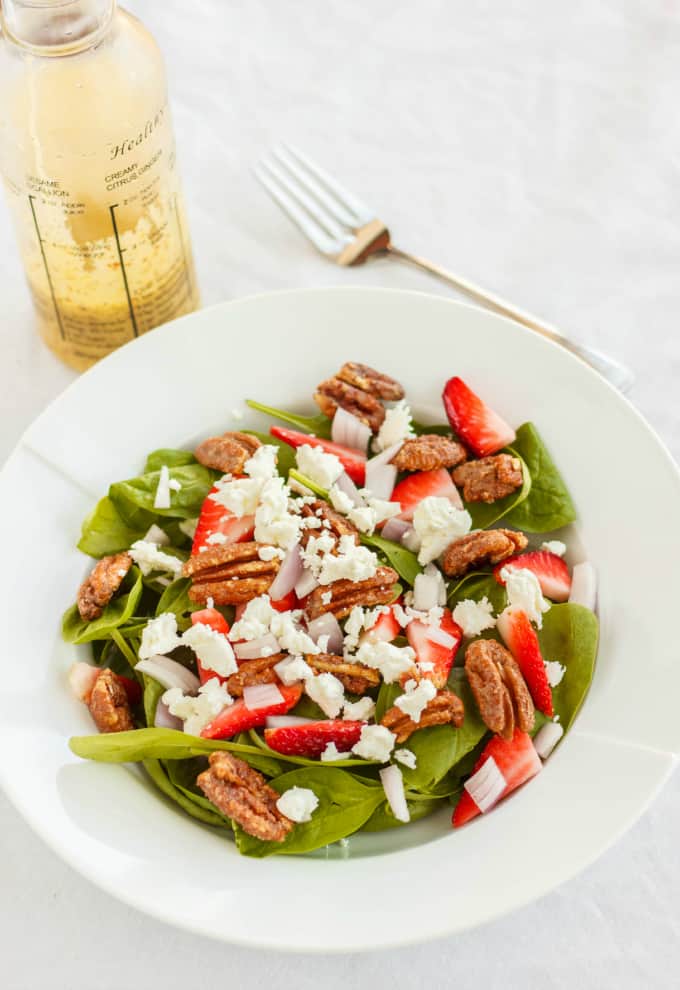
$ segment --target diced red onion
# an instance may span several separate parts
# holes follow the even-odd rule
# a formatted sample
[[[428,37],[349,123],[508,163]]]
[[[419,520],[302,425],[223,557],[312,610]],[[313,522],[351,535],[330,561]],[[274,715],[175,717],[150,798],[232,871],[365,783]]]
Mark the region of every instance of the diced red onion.
[[[162,699],[159,699],[156,707],[154,722],[155,727],[162,728],[176,729],[181,731],[183,728],[183,721],[178,717],[171,714],[169,709]]]
[[[266,728],[281,728],[310,723],[316,721],[315,719],[293,716],[284,715],[282,716],[268,716],[265,723]]]
[[[404,444],[404,440],[403,440],[391,445],[381,452],[367,461],[367,467],[372,464],[374,465],[389,464],[399,451]]]
[[[295,592],[297,597],[301,599],[305,597],[318,587],[318,582],[311,571],[305,568],[304,568],[301,576],[295,586]]]
[[[405,795],[402,771],[393,764],[380,770],[379,774],[381,779],[387,801],[396,819],[403,822],[410,822],[410,814]]]
[[[482,813],[489,811],[498,801],[506,789],[507,783],[493,757],[488,757],[480,769],[465,782],[464,787]]]
[[[408,530],[403,535],[401,539],[402,545],[413,552],[417,552],[420,548],[420,539],[415,529],[410,524]]]
[[[278,687],[274,684],[257,684],[244,687],[243,692],[243,700],[246,707],[251,711],[274,706],[283,703],[284,699]]]
[[[371,435],[371,429],[357,417],[339,406],[333,418],[331,429],[331,439],[336,443],[350,448],[359,450],[365,454]]]
[[[365,485],[366,489],[376,498],[380,499],[389,500],[395,486],[397,474],[397,469],[394,465],[382,463],[376,464],[377,457],[366,462]]]
[[[321,636],[329,636],[326,651],[336,654],[342,654],[344,639],[342,630],[336,617],[330,612],[321,615],[308,623],[308,635],[318,644]]]
[[[393,517],[386,522],[381,531],[381,536],[386,539],[399,543],[404,534],[412,528],[410,523],[403,520],[397,517]]]
[[[580,604],[594,612],[597,599],[597,575],[594,567],[590,562],[586,561],[573,566],[572,583],[568,601],[575,604]]]
[[[433,626],[428,626],[425,631],[425,638],[429,641],[441,645],[446,648],[452,648],[457,644],[458,640],[440,628]]]
[[[533,739],[533,744],[539,756],[542,760],[546,760],[564,734],[563,726],[556,722],[548,722],[541,728]]]
[[[436,576],[431,573],[421,573],[416,576],[413,588],[413,604],[414,608],[420,611],[428,611],[439,604],[439,582]]]
[[[357,487],[345,470],[336,480],[334,484],[341,491],[350,498],[355,505],[362,505],[362,500]]]
[[[240,660],[250,660],[268,656],[272,656],[280,651],[280,646],[278,641],[272,633],[268,633],[263,636],[249,641],[233,644],[234,655]]]
[[[94,685],[101,671],[99,668],[84,662],[74,662],[69,670],[68,676],[69,685],[74,695],[84,703],[88,705]]]
[[[280,566],[276,576],[269,589],[269,596],[272,601],[278,601],[286,597],[294,588],[302,575],[303,567],[299,544],[295,544],[287,553]]]
[[[198,677],[180,663],[170,658],[159,655],[155,655],[147,659],[138,662],[135,669],[150,676],[163,685],[167,689],[178,687],[186,694],[193,694],[197,692],[200,685]]]

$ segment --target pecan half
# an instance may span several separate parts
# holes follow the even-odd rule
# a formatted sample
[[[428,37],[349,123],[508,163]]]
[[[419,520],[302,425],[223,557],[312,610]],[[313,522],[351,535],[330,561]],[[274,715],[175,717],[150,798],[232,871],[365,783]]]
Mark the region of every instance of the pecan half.
[[[247,763],[227,752],[217,751],[209,755],[209,768],[199,775],[196,782],[208,799],[221,813],[237,822],[246,833],[265,841],[282,842],[293,827],[293,822],[278,810],[276,803],[280,795],[270,787],[262,774],[252,769]]]
[[[404,742],[417,730],[435,725],[452,724],[458,729],[463,723],[464,717],[464,706],[462,701],[453,691],[445,690],[439,692],[427,705],[421,714],[420,721],[416,723],[398,707],[394,706],[385,713],[380,724],[386,727],[396,734],[398,744]]]
[[[380,675],[378,671],[359,663],[346,662],[343,657],[331,654],[306,654],[305,659],[309,666],[319,673],[329,672],[336,676],[341,682],[347,691],[359,695],[364,695],[369,688],[378,686],[380,682]]]
[[[90,574],[81,585],[77,594],[77,607],[81,618],[85,621],[91,621],[101,616],[104,608],[112,599],[132,565],[132,558],[125,552],[107,556],[99,560]]]
[[[393,401],[402,399],[405,394],[403,386],[392,378],[366,365],[355,362],[346,362],[336,376],[341,380],[382,400]]]
[[[229,694],[235,697],[241,697],[245,687],[258,684],[275,683],[279,681],[273,667],[288,655],[280,652],[273,655],[242,662],[238,670],[228,678],[226,685]]]
[[[197,461],[204,466],[224,473],[241,474],[245,463],[261,445],[258,438],[249,434],[238,432],[227,432],[220,436],[210,437],[201,442],[193,453]]]
[[[378,431],[385,417],[385,409],[379,400],[372,395],[347,383],[336,377],[327,380],[319,384],[315,393],[314,398],[323,413],[332,419],[339,406],[351,413],[370,427],[373,432]]]
[[[398,574],[391,568],[382,566],[378,568],[374,577],[362,581],[340,580],[326,586],[319,586],[308,596],[305,606],[305,610],[309,618],[313,619],[327,612],[331,612],[339,619],[347,616],[355,605],[367,606],[390,603],[394,596],[394,586],[398,579]],[[331,596],[328,602],[323,600],[329,591]]]
[[[355,526],[345,517],[335,510],[323,500],[317,500],[311,503],[302,505],[300,512],[303,519],[318,519],[319,525],[312,528],[303,526],[301,542],[305,547],[311,536],[318,536],[324,531],[329,532],[337,541],[340,537],[348,535],[353,537],[355,544],[359,543],[359,533]]]
[[[444,553],[442,559],[442,568],[449,577],[461,577],[473,568],[487,563],[494,565],[526,548],[528,541],[525,535],[519,532],[503,529],[472,532],[451,543]]]
[[[480,711],[481,717],[490,730],[501,735],[505,739],[511,739],[516,725],[524,732],[530,732],[534,725],[534,707],[530,693],[519,667],[509,651],[494,640],[479,639],[468,645],[465,656],[465,668],[470,686]]]
[[[135,728],[126,691],[119,677],[109,669],[103,669],[95,681],[87,706],[100,733],[110,733],[131,730]]]
[[[184,577],[192,577],[192,585],[189,591],[189,597],[193,602],[206,603],[211,596],[216,604],[238,604],[265,593],[270,586],[280,566],[280,560],[262,561],[258,555],[259,544],[255,542],[245,542],[211,548],[187,560],[183,568]]]
[[[467,452],[464,446],[451,438],[432,434],[424,434],[406,441],[391,462],[401,471],[428,471],[443,468],[451,468],[466,460]]]
[[[462,464],[453,471],[453,479],[456,485],[463,487],[463,497],[468,502],[481,502],[490,503],[507,496],[521,487],[523,483],[523,474],[520,460],[508,454],[498,454]]]

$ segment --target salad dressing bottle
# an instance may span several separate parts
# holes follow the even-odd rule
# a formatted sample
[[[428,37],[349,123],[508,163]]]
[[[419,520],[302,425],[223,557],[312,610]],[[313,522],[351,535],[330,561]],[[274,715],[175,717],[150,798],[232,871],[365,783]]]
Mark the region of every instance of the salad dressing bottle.
[[[153,38],[135,18],[116,7],[116,0],[0,0],[0,167],[41,334],[46,343],[67,363],[80,371],[128,340],[198,307],[199,297],[178,173],[163,62]]]

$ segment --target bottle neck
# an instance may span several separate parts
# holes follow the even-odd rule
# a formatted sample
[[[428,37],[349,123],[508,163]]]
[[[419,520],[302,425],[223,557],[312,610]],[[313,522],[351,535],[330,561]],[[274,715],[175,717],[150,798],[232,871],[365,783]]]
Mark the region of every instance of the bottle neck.
[[[96,45],[108,31],[115,11],[116,0],[0,0],[0,25],[5,38],[10,42],[37,56],[56,56],[74,54]]]

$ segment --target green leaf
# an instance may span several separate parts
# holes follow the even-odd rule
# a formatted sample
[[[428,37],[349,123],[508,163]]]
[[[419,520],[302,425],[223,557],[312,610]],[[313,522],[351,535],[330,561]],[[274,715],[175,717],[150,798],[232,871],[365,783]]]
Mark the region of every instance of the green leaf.
[[[422,572],[422,568],[417,559],[416,555],[401,545],[377,535],[369,536],[361,533],[361,542],[375,550],[385,558],[390,565],[409,586],[413,586],[416,576]]]
[[[124,522],[115,505],[108,496],[101,499],[82,524],[81,538],[78,543],[78,549],[92,557],[99,558],[128,549],[134,541],[142,538],[148,527],[133,527]]]
[[[129,526],[147,529],[153,522],[157,522],[159,517],[190,518],[198,516],[204,500],[213,485],[216,474],[198,463],[172,468],[170,472],[171,479],[178,481],[181,486],[180,490],[171,494],[171,507],[167,509],[156,509],[154,503],[160,475],[160,471],[151,471],[138,477],[114,483],[109,490],[109,496],[122,518]]]
[[[448,597],[449,608],[453,610],[460,601],[471,600],[478,602],[485,596],[493,607],[494,612],[497,616],[507,605],[507,595],[504,587],[495,578],[492,574],[485,572],[474,572],[467,575],[451,588]]]
[[[305,475],[294,468],[289,471],[289,477],[297,481],[302,484],[319,497],[328,501],[329,495],[327,490],[321,487]]]
[[[592,611],[580,605],[566,603],[553,605],[543,617],[543,628],[537,632],[543,657],[546,661],[558,661],[567,668],[561,682],[552,691],[554,709],[565,732],[569,729],[584,700],[592,679],[597,652],[598,638],[598,620]]]
[[[491,503],[477,502],[464,502],[465,507],[471,516],[473,529],[486,529],[505,517],[509,517],[509,514],[530,496],[532,485],[532,477],[531,472],[519,453],[514,448],[505,448],[507,452],[515,456],[522,462],[523,484],[520,489],[503,498]]]
[[[312,759],[299,756],[280,753],[270,748],[265,741],[255,730],[251,730],[248,735],[252,743],[264,752],[280,762],[293,764],[298,766],[319,768],[329,766],[345,768],[370,765],[375,761],[368,761],[362,758],[354,757],[329,763],[321,763],[319,759]],[[321,719],[325,720],[326,716],[322,714]]]
[[[143,705],[146,723],[148,728],[153,728],[154,726],[157,705],[159,700],[165,692],[165,687],[152,677],[146,674],[142,674],[143,688]]]
[[[193,453],[183,450],[168,448],[161,448],[149,454],[146,461],[143,474],[158,471],[163,465],[169,468],[192,465],[197,463]]]
[[[396,819],[387,801],[384,801],[362,827],[362,832],[376,832],[413,823],[430,815],[449,802],[444,798],[435,798],[429,797],[416,799],[406,794],[407,805],[410,813],[410,822],[406,823]]]
[[[565,484],[556,466],[533,424],[527,422],[518,429],[513,449],[527,464],[532,480],[532,486],[527,498],[508,513],[506,521],[521,530],[529,532],[545,532],[560,528],[574,521],[577,517],[576,510]]]
[[[306,416],[273,407],[267,406],[253,400],[246,400],[246,404],[251,408],[277,419],[290,424],[324,439],[331,439],[331,426],[332,420],[322,414],[311,416]]]
[[[188,592],[192,582],[190,578],[179,578],[166,587],[161,595],[155,610],[156,616],[169,612],[176,616],[179,630],[183,631],[191,625],[190,614],[194,611],[201,610],[203,606],[190,600]]]
[[[357,831],[371,816],[385,798],[382,786],[358,777],[338,768],[326,767],[313,767],[291,771],[271,781],[271,786],[280,794],[295,786],[311,789],[320,801],[309,822],[296,824],[283,842],[264,842],[245,833],[238,825],[234,826],[237,847],[242,854],[257,857],[262,857],[274,854],[302,854],[326,846]]]
[[[277,448],[277,469],[279,474],[283,477],[287,477],[290,470],[295,467],[296,461],[296,451],[290,445],[279,439],[269,434],[251,430],[244,430],[243,432],[256,437],[265,445],[273,446]]]
[[[231,836],[232,823],[231,819],[221,814],[212,803],[205,796],[198,786],[196,780],[200,773],[208,768],[208,761],[206,757],[195,757],[188,760],[180,760],[164,761],[163,767],[172,785],[190,801],[199,807],[219,817],[223,826],[229,828]]]
[[[65,612],[62,621],[62,636],[67,643],[80,644],[110,638],[113,629],[117,629],[131,618],[139,602],[143,590],[142,577],[137,568],[133,567],[125,578],[121,587],[124,593],[118,593],[105,608],[99,618],[89,622],[82,619],[78,611],[77,605],[74,605]]]
[[[416,420],[412,420],[411,426],[415,434],[419,436],[425,434],[432,434],[444,436],[455,436],[449,424],[436,424],[432,425],[428,424],[424,424]]]
[[[160,762],[154,759],[148,759],[143,762],[143,766],[149,777],[159,790],[167,797],[176,803],[187,813],[193,817],[207,824],[221,827],[225,827],[225,819],[214,810],[211,811],[202,807],[172,784]]]
[[[377,695],[376,704],[375,719],[376,723],[380,723],[386,711],[393,706],[395,699],[404,692],[399,683],[394,683],[388,684],[382,681]]]

